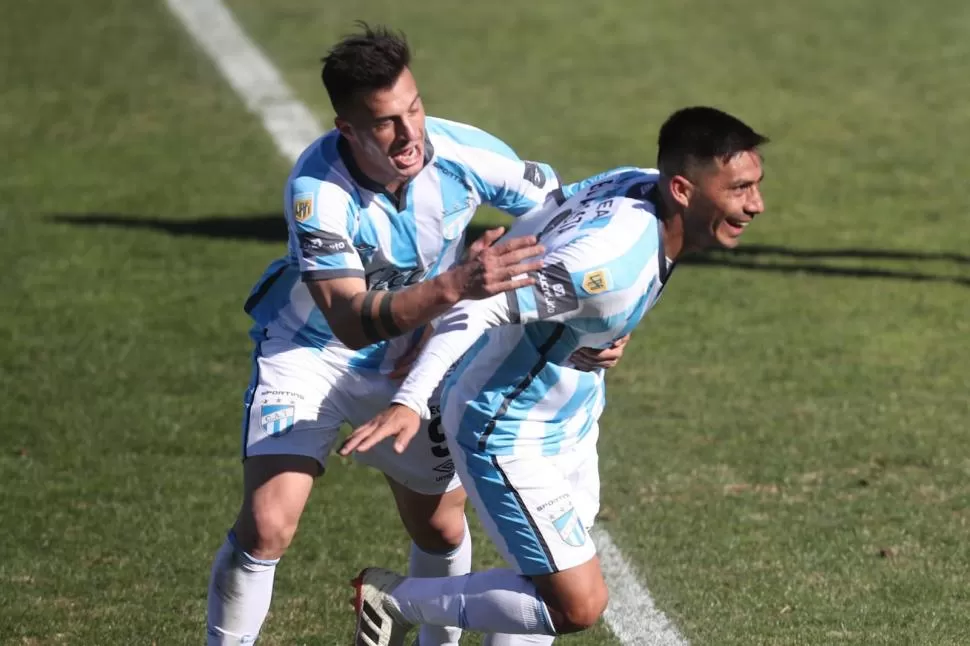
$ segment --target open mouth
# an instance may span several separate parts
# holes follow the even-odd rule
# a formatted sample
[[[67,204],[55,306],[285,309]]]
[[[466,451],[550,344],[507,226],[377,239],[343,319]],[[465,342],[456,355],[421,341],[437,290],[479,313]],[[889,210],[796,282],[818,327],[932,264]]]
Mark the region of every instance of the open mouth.
[[[741,235],[746,227],[750,224],[751,220],[744,220],[733,218],[726,218],[723,222],[730,234],[736,236]]]
[[[421,159],[421,155],[420,146],[416,144],[412,144],[391,155],[391,159],[398,168],[406,168],[416,165]]]

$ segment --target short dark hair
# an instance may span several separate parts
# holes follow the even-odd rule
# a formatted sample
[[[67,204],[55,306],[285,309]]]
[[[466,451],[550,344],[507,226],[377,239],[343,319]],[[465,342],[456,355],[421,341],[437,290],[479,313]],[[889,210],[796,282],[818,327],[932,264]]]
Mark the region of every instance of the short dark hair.
[[[382,26],[373,27],[363,22],[357,22],[360,32],[345,37],[335,45],[322,60],[323,65],[321,77],[335,112],[341,115],[360,94],[389,88],[410,62],[411,54],[406,38],[403,33],[392,31]]]
[[[739,153],[755,149],[769,140],[738,119],[716,108],[700,106],[683,108],[673,113],[661,127],[658,140],[658,168],[665,176],[687,175],[695,168],[718,160],[726,162]]]

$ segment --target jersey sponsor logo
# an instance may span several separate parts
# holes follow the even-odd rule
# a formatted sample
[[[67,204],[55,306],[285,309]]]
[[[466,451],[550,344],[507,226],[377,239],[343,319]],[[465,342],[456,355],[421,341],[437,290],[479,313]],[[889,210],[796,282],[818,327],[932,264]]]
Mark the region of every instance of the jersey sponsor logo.
[[[544,268],[535,274],[536,282],[533,286],[537,310],[538,319],[545,319],[577,309],[579,305],[577,294],[569,272],[562,263],[557,263]]]
[[[300,233],[299,238],[301,251],[305,259],[310,260],[316,257],[326,256],[345,253],[352,253],[353,247],[349,242],[334,232],[320,231],[311,233]]]
[[[586,272],[581,283],[583,290],[592,295],[599,294],[609,290],[610,288],[610,276],[607,269],[603,268]]]
[[[297,222],[305,222],[311,218],[313,211],[313,193],[299,193],[294,195],[293,209],[294,217]]]
[[[543,188],[546,182],[546,176],[543,170],[537,163],[530,161],[524,161],[525,167],[523,178],[539,188]]]
[[[443,163],[439,159],[433,163],[441,174],[457,182],[471,190],[467,180],[463,176],[451,169],[448,165]]]
[[[366,275],[366,280],[369,290],[379,290],[392,291],[406,287],[418,282],[426,275],[426,269],[422,268],[412,268],[402,269],[392,266],[384,266]]]

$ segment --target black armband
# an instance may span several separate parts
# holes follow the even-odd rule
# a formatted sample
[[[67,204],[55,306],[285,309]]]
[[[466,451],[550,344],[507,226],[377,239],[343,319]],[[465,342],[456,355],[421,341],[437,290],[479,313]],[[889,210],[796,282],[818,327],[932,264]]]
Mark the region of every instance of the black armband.
[[[384,340],[377,327],[373,313],[373,304],[378,295],[378,291],[368,291],[364,296],[361,307],[361,321],[363,334],[367,340],[375,343]]]
[[[394,294],[390,293],[386,293],[381,301],[379,305],[379,318],[381,325],[386,333],[388,338],[394,338],[404,333],[395,322],[391,308]]]

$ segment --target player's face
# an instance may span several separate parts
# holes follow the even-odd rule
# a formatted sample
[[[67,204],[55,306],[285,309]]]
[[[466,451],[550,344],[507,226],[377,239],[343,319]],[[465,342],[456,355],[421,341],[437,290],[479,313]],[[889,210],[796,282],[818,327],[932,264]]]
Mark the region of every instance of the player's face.
[[[765,209],[760,187],[763,176],[762,160],[759,153],[755,150],[739,153],[726,162],[716,161],[714,165],[700,171],[685,212],[685,232],[691,239],[691,246],[698,248],[708,248],[713,247],[734,248],[752,219]]]
[[[417,175],[423,169],[425,150],[425,111],[413,76],[409,69],[405,68],[391,87],[373,92],[362,97],[357,107],[348,119],[336,119],[337,126],[348,140],[356,160],[365,174],[381,184],[397,185]]]

